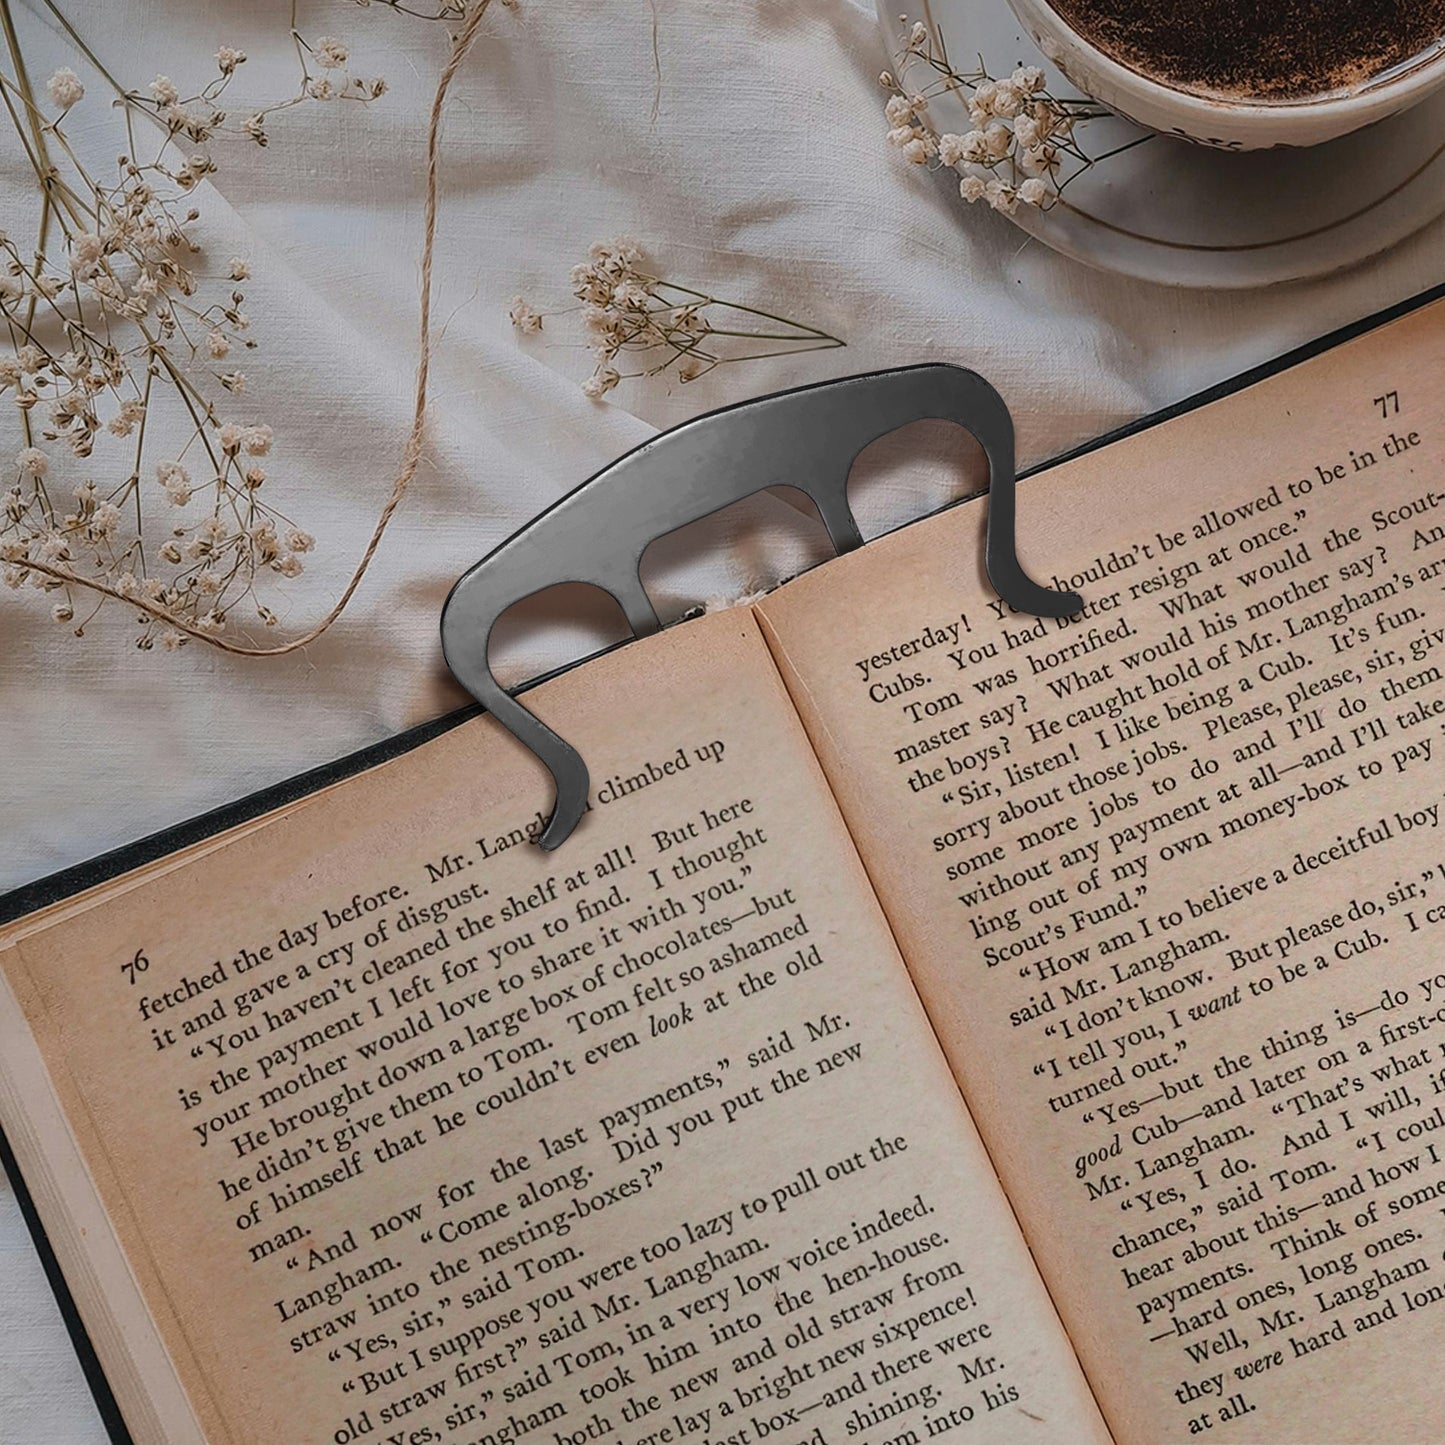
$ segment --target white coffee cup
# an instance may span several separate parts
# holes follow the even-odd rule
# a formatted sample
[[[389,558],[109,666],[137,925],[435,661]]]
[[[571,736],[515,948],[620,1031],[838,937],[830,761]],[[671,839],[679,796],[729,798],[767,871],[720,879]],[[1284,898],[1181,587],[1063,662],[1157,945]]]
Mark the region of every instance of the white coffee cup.
[[[1120,63],[1077,32],[1044,0],[1009,0],[1016,14],[1045,56],[1081,91],[1144,127],[1229,151],[1319,144],[1406,109],[1445,84],[1445,40],[1380,77],[1349,90],[1298,100],[1216,98],[1179,89]]]

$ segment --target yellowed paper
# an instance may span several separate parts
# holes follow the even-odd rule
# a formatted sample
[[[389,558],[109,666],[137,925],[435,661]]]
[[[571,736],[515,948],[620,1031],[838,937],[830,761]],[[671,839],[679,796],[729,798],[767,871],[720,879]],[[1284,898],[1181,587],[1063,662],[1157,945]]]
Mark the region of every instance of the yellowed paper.
[[[744,611],[687,625],[529,694],[529,705],[564,724],[593,767],[593,808],[564,851],[546,856],[527,841],[551,791],[534,760],[485,719],[23,939],[1,958],[115,1229],[208,1439],[244,1445],[351,1441],[501,1445],[512,1441],[820,1445],[939,1436],[993,1442],[1101,1442],[1108,1437],[927,1022],[753,617]]]
[[[759,607],[810,735],[1107,1418],[1123,1445],[1214,1439],[1264,1445],[1429,1444],[1445,1437],[1445,1391],[1436,1360],[1445,1325],[1445,854],[1441,848],[1445,544],[1445,316],[1438,305],[1245,392],[1072,463],[1020,488],[1020,551],[1036,576],[1083,593],[1085,614],[1062,624],[1010,613],[978,575],[983,507],[970,506],[906,530],[795,582]]]

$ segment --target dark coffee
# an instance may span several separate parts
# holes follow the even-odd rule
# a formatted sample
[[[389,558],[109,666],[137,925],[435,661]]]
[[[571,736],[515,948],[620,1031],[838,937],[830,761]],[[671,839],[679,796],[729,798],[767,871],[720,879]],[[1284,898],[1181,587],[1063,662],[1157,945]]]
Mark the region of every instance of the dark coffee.
[[[1297,100],[1358,86],[1434,46],[1445,34],[1445,0],[1046,0],[1076,32],[1120,64],[1180,90],[1234,99]]]

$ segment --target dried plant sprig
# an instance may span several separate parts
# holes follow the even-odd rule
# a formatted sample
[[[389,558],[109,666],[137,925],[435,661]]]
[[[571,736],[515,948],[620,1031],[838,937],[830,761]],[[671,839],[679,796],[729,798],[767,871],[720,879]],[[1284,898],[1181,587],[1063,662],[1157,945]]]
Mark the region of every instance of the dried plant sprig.
[[[1003,213],[1013,213],[1021,205],[1047,210],[1057,203],[1067,185],[1081,172],[1118,151],[1092,157],[1081,145],[1077,132],[1089,122],[1112,114],[1094,101],[1051,94],[1041,68],[1021,65],[1010,74],[994,78],[980,55],[976,69],[960,70],[950,62],[943,38],[923,22],[905,23],[894,69],[880,74],[880,83],[889,94],[885,109],[889,140],[909,162],[933,170],[948,168],[958,172],[960,196],[968,203],[984,202]],[[930,122],[930,102],[949,92],[959,97],[967,107],[972,128],[962,134],[939,133]]]
[[[599,399],[626,378],[670,373],[685,384],[723,364],[777,355],[841,347],[847,343],[817,328],[738,302],[728,301],[653,274],[643,250],[634,240],[619,239],[592,245],[587,261],[573,268],[570,278],[573,295],[581,302],[582,324],[596,365],[581,387],[588,397]],[[540,333],[547,317],[576,311],[541,313],[519,296],[510,304],[509,315],[514,327],[523,334]],[[622,372],[617,364],[620,358],[639,358],[640,369]],[[757,325],[741,318],[756,318]]]
[[[0,354],[0,393],[13,390],[21,433],[11,488],[0,494],[0,579],[15,589],[27,584],[60,597],[50,615],[80,633],[94,610],[76,622],[79,599],[124,601],[135,610],[142,648],[200,638],[228,652],[270,656],[314,641],[340,615],[360,581],[419,462],[430,344],[429,307],[440,115],[451,80],[475,37],[490,0],[469,0],[435,93],[430,117],[421,329],[415,413],[403,460],[365,553],[335,606],[303,636],[268,648],[222,638],[230,610],[246,600],[267,627],[278,620],[255,591],[262,574],[298,575],[315,540],[258,493],[268,474],[260,462],[273,448],[270,426],[224,419],[207,395],[213,385],[230,397],[246,391],[245,373],[215,367],[236,346],[252,348],[244,294],[234,286],[250,277],[247,261],[233,257],[224,269],[225,294],[206,302],[189,192],[216,167],[207,144],[227,132],[226,114],[217,103],[247,57],[231,46],[216,53],[217,76],[186,98],[166,77],[158,77],[146,98],[119,86],[51,0],[42,1],[117,94],[129,140],[114,182],[97,180],[71,149],[61,123],[85,89],[68,67],[54,73],[45,89],[54,114],[42,107],[33,90],[6,0],[0,4],[12,74],[0,74],[0,93],[42,189],[41,217],[33,258],[0,235],[0,317],[15,351]],[[296,94],[253,113],[238,133],[264,145],[268,117],[303,101],[375,100],[385,83],[351,76],[346,46],[331,38],[307,42],[292,26],[302,74]],[[123,477],[108,484],[83,476],[67,493],[51,462],[88,461],[98,439],[113,449],[122,442]],[[159,459],[147,447],[147,420],[165,403],[182,417],[188,441]],[[160,547],[147,546],[144,522],[156,505],[170,512],[169,537]],[[143,158],[134,118],[154,119],[163,138]]]

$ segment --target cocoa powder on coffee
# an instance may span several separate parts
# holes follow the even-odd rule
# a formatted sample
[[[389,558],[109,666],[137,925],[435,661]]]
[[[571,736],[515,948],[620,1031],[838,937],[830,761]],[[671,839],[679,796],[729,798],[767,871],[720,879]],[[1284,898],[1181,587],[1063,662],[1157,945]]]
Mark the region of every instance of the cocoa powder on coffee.
[[[1074,30],[1123,65],[1179,89],[1238,99],[1290,100],[1325,94],[1356,86],[1428,49],[1445,34],[1445,0],[1046,0]]]

